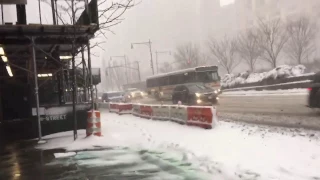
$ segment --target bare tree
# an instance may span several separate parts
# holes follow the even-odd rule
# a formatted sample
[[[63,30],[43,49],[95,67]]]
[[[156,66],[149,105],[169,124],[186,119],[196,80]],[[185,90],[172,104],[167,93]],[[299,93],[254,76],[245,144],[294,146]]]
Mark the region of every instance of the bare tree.
[[[238,39],[237,50],[241,58],[249,65],[251,73],[255,71],[255,66],[260,56],[262,55],[263,51],[259,46],[259,38],[257,34],[258,33],[253,30],[249,30],[239,36]]]
[[[279,19],[267,21],[268,20],[259,19],[258,33],[259,37],[259,46],[264,52],[261,57],[266,61],[271,64],[273,68],[277,67],[278,59],[279,55],[288,39],[288,35],[287,35],[282,23]]]
[[[314,38],[315,40],[317,30],[316,26],[309,18],[305,16],[302,16],[298,18],[299,19],[288,21],[286,29],[289,35],[289,39],[286,47],[285,50],[288,56],[293,59],[296,63],[301,64],[308,59],[308,57],[314,53],[315,49]]]
[[[180,69],[189,68],[199,66],[203,63],[201,57],[199,46],[196,45],[190,42],[191,43],[188,43],[182,44],[178,46],[174,55],[175,60],[178,65]]]
[[[162,73],[166,73],[174,71],[174,67],[172,63],[171,64],[167,62],[164,62],[159,69],[159,72]]]
[[[123,16],[126,11],[135,6],[139,4],[141,1],[137,2],[136,0],[120,0],[122,1],[114,0],[109,1],[105,0],[98,0],[98,14],[99,24],[97,24],[99,27],[99,31],[95,34],[94,43],[91,44],[91,48],[98,47],[104,49],[101,45],[106,42],[101,39],[108,39],[106,33],[111,32],[109,33],[116,34],[111,28],[119,24],[124,20]],[[85,0],[74,0],[74,4],[69,0],[61,0],[63,1],[58,1],[57,6],[57,22],[60,24],[74,24],[81,15],[81,14],[85,9]],[[51,6],[50,0],[43,0],[43,2]]]
[[[95,18],[98,18],[98,24],[96,24],[99,29],[95,34],[93,39],[91,39],[90,46],[92,50],[90,54],[93,56],[96,56],[93,49],[97,47],[104,50],[102,44],[104,44],[107,37],[107,33],[116,34],[110,29],[119,24],[124,20],[123,16],[126,11],[133,7],[137,5],[142,1],[139,0],[97,0],[98,7],[97,14],[95,14],[96,10],[93,9],[94,13],[90,11],[90,7],[89,3],[87,12]],[[59,1],[56,1],[56,12],[57,24],[70,25],[75,25],[73,29],[80,28],[82,27],[76,24],[80,22],[87,18],[81,20],[80,18],[86,10],[87,3],[89,0],[63,0]],[[114,69],[109,69],[109,76],[116,79],[109,81],[119,89],[121,88],[121,84],[118,82],[124,82],[123,78],[123,69],[117,67],[117,71]],[[45,3],[51,7],[51,0],[41,0]],[[82,50],[80,49],[74,51],[74,55],[76,55]],[[88,48],[84,44],[83,50],[87,51]],[[89,70],[85,63],[84,67],[88,73]],[[80,58],[80,62],[77,66],[83,63]],[[93,22],[85,22],[91,25]],[[102,70],[107,72],[107,69]]]
[[[237,43],[235,39],[229,39],[229,38],[225,36],[221,41],[219,41],[213,38],[210,39],[208,44],[211,52],[213,56],[217,59],[219,63],[229,74],[233,72],[234,68],[238,66],[240,63],[241,62],[240,59],[236,59]]]
[[[200,59],[201,57],[200,62],[202,62],[198,65],[208,65],[210,62],[210,55],[207,53],[201,53]]]

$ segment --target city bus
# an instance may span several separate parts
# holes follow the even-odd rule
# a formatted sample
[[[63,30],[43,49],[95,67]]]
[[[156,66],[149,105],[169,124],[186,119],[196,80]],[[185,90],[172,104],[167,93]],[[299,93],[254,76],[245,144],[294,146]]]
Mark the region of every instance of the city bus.
[[[161,99],[170,100],[172,97],[172,93],[175,87],[178,85],[189,83],[203,83],[207,86],[211,87],[219,92],[221,87],[220,82],[220,77],[218,73],[218,66],[202,66],[198,67],[180,70],[162,74],[155,75],[147,78],[146,82],[148,94],[155,96],[154,97],[159,100]]]

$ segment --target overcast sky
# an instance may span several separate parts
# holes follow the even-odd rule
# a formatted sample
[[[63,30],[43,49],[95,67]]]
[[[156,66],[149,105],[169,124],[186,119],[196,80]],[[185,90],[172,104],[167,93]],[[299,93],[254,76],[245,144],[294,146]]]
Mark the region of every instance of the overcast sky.
[[[220,1],[221,5],[222,6],[232,3],[234,3],[234,0],[222,0]]]
[[[176,46],[183,43],[192,42],[203,46],[209,34],[203,33],[203,12],[209,10],[209,7],[205,7],[208,0],[194,1],[196,0],[164,0],[158,1],[154,0],[144,1],[142,3],[130,10],[125,15],[125,20],[113,29],[116,35],[109,34],[107,42],[104,47],[106,51],[102,53],[105,60],[109,60],[110,56],[116,56],[125,54],[129,57],[130,61],[140,61],[142,65],[143,77],[151,76],[150,59],[149,50],[147,46],[136,46],[131,50],[130,44],[134,42],[144,42],[150,40],[151,38],[153,51],[175,51]],[[159,67],[164,61],[173,62],[173,57],[169,55],[164,54],[159,57]],[[230,3],[230,0],[225,0],[222,4]],[[204,46],[203,51],[207,50]]]

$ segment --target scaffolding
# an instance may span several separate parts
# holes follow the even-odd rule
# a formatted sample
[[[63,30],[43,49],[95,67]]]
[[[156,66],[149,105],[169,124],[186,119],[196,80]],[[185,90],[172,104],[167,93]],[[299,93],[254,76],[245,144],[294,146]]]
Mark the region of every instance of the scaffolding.
[[[85,0],[85,9],[77,21],[74,13],[72,15],[72,25],[59,25],[57,19],[57,0],[51,0],[51,5],[53,21],[53,25],[42,25],[40,12],[40,24],[27,24],[26,19],[25,0],[15,1],[17,9],[17,22],[15,25],[3,23],[0,27],[0,43],[3,51],[1,57],[10,76],[16,80],[25,81],[34,85],[34,94],[38,126],[38,130],[39,142],[42,138],[41,127],[39,92],[39,88],[51,80],[55,79],[58,85],[58,89],[59,105],[66,103],[65,99],[66,85],[68,90],[72,92],[72,102],[74,129],[74,139],[77,139],[77,127],[76,106],[78,97],[77,76],[77,67],[75,63],[75,59],[78,54],[81,54],[81,60],[83,77],[83,87],[84,99],[88,101],[88,94],[91,96],[90,100],[91,108],[94,109],[94,92],[92,75],[90,47],[90,39],[94,37],[94,33],[99,29],[98,16],[98,10],[97,0],[93,0],[89,3]],[[72,13],[74,12],[74,0],[71,0],[72,6]],[[71,81],[66,81],[66,77],[70,77],[71,72]],[[85,48],[87,51],[87,63],[85,56]],[[39,10],[41,13],[40,0],[39,2]],[[0,3],[5,3],[8,1],[2,0]],[[70,60],[71,62],[71,70],[70,67]]]

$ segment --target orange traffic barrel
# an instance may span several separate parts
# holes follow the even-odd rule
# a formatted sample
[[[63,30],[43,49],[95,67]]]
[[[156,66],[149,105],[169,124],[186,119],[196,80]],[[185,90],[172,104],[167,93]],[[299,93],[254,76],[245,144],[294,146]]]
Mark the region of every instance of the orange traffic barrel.
[[[100,111],[93,110],[89,110],[91,111],[88,111],[88,117],[87,122],[86,135],[89,136],[93,134],[93,135],[97,136],[101,136],[101,126],[100,115]]]

